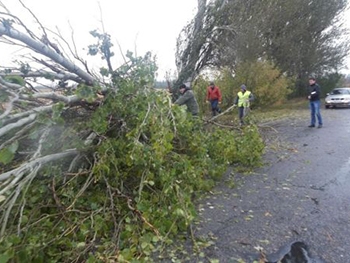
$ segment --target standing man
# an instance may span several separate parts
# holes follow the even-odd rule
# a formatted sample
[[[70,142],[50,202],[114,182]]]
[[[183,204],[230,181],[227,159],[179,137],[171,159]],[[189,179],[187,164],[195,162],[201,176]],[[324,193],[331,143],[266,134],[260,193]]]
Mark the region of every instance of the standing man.
[[[311,114],[311,123],[308,127],[313,128],[311,127],[315,127],[316,121],[316,116],[317,118],[318,124],[318,128],[322,128],[323,124],[322,117],[320,111],[320,87],[316,82],[316,81],[315,77],[311,76],[309,78],[309,94],[308,96]]]
[[[187,106],[187,110],[194,116],[197,116],[199,112],[199,107],[196,99],[192,90],[188,88],[187,88],[185,84],[182,84],[179,88],[181,95],[181,96],[173,103],[182,106],[180,105],[185,105]]]
[[[244,85],[241,85],[241,91],[238,92],[234,102],[234,106],[238,106],[239,112],[239,116],[240,124],[243,125],[244,125],[244,121],[243,120],[244,118],[247,114],[249,110],[250,104],[250,102],[254,99],[253,94],[249,91],[247,89],[246,85],[242,84]]]
[[[210,84],[207,88],[207,93],[206,100],[208,104],[210,101],[212,111],[212,115],[215,116],[217,112],[220,113],[221,111],[221,110],[218,106],[218,104],[221,104],[222,98],[221,92],[219,88],[220,87],[215,86],[214,82],[210,82]]]

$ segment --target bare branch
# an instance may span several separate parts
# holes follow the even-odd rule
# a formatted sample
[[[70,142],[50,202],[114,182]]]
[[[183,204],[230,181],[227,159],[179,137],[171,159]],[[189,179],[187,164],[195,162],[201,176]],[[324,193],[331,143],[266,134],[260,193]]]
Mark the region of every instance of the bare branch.
[[[14,15],[13,15],[6,9],[8,13],[6,13],[0,12],[0,14],[8,16],[12,18],[18,22],[32,38],[36,38],[37,37],[33,34],[34,33],[30,31],[21,20],[21,19]]]
[[[35,120],[36,116],[36,114],[31,114],[29,117],[25,118],[24,118],[20,120],[15,123],[12,123],[5,126],[1,128],[0,129],[0,138],[6,134],[10,131],[17,128],[21,127]]]
[[[31,170],[34,166],[38,164],[38,163],[43,165],[49,162],[50,162],[62,159],[68,157],[73,156],[78,154],[80,152],[76,149],[70,149],[63,152],[53,154],[44,156],[36,159],[34,159],[28,162],[24,163],[20,166],[19,167],[4,173],[0,174],[0,181],[4,181],[11,177],[12,176],[16,177],[25,172]],[[0,194],[2,194],[5,192],[2,190],[0,190]],[[2,184],[1,187],[3,186]]]
[[[219,117],[227,113],[236,107],[234,105],[230,107],[221,113],[215,116],[208,120],[209,122],[214,120]]]
[[[43,134],[42,134],[38,144],[39,144],[37,149],[35,153],[33,155],[31,159],[32,160],[36,159],[41,156],[41,153],[42,147],[50,131],[50,129],[48,128],[44,130]]]
[[[10,200],[8,206],[4,215],[2,219],[3,223],[1,228],[0,237],[2,237],[4,235],[6,228],[9,216],[12,209],[18,197],[21,192],[21,189],[17,189],[17,190],[14,195]]]
[[[3,114],[0,115],[0,120],[4,118],[9,115],[11,111],[13,108],[13,103],[18,100],[19,97],[18,94],[15,93],[10,91],[6,91],[14,96],[13,97],[8,103],[7,101],[6,109]]]
[[[72,74],[68,72],[58,71],[60,72],[52,72],[43,70],[39,70],[37,71],[31,71],[27,73],[19,72],[4,73],[0,73],[0,77],[3,76],[15,76],[28,77],[32,77],[36,78],[43,77],[50,79],[67,80],[71,80],[79,83],[82,80],[79,78],[74,74]]]
[[[75,95],[67,96],[60,95],[56,93],[52,92],[48,93],[38,93],[30,95],[20,95],[20,98],[28,100],[31,100],[41,98],[55,100],[61,101],[66,103],[67,104],[71,104],[77,102],[81,100],[78,96]]]
[[[34,114],[35,115],[40,112],[42,112],[51,111],[54,105],[47,105],[49,106],[44,106],[36,108],[33,109],[25,112],[22,112],[8,116],[9,117],[2,122],[5,124],[5,125],[14,121],[18,119],[23,118],[30,115]],[[3,127],[4,128],[8,126]],[[0,130],[1,132],[1,128]]]
[[[22,86],[18,84],[12,83],[5,81],[0,75],[0,84],[1,84],[9,88],[14,90],[18,90],[22,88]]]
[[[0,1],[0,6],[5,9],[8,14],[10,14],[10,12],[4,4]]]
[[[90,84],[94,83],[94,78],[90,75],[68,60],[61,55],[53,51],[47,46],[42,42],[35,39],[31,38],[10,26],[11,27],[5,27],[1,22],[0,27],[0,35],[5,35],[9,37],[17,40],[27,45],[31,48],[38,53],[43,55],[51,59],[57,63],[61,65],[68,70],[68,71],[77,75],[85,81]]]
[[[32,122],[31,124],[27,125],[24,127],[19,131],[12,137],[4,142],[4,143],[0,145],[0,150],[9,145],[15,141],[27,136],[27,135],[24,134],[29,131],[35,124],[37,122]]]

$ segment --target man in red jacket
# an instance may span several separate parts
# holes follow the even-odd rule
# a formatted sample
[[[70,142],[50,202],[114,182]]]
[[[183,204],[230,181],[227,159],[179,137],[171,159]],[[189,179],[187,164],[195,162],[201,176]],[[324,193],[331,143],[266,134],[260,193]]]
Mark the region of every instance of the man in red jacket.
[[[220,87],[215,86],[214,82],[210,82],[210,84],[207,88],[207,94],[206,99],[208,104],[210,101],[212,111],[212,115],[215,116],[217,112],[220,113],[221,111],[221,110],[218,106],[218,104],[221,104],[222,98],[221,92],[219,88]]]

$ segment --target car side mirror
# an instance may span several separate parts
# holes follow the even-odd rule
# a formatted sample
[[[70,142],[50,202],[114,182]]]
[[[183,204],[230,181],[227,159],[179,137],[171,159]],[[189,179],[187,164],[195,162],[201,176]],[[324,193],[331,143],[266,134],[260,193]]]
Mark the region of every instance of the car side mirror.
[[[326,93],[327,96],[331,95],[329,94],[331,93]]]

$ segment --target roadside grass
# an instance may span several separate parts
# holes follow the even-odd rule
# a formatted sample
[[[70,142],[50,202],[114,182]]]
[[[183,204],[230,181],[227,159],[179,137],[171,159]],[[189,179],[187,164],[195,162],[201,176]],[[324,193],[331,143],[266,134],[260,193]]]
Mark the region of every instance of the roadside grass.
[[[308,109],[308,104],[306,99],[300,98],[289,100],[282,104],[274,105],[265,108],[261,107],[256,107],[252,103],[251,111],[247,117],[247,121],[254,124],[261,125],[266,123],[270,123],[281,119],[288,118],[297,118],[304,117]],[[222,116],[216,119],[215,122],[235,128],[239,128],[238,112],[237,108],[233,110]],[[207,120],[211,118],[211,112],[206,111],[203,116]],[[225,108],[222,109],[224,112]]]
[[[252,113],[255,122],[259,124],[276,121],[277,120],[287,118],[297,118],[305,116],[305,112],[308,108],[308,104],[306,100],[298,98],[299,99],[295,99],[289,100],[282,104],[277,105],[273,105],[267,108],[258,108],[254,109],[254,105],[253,108]]]

